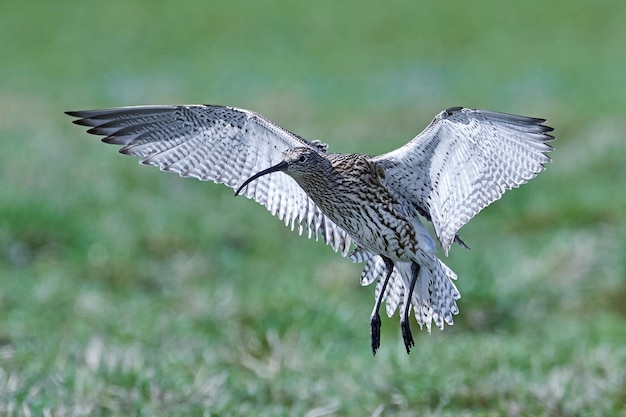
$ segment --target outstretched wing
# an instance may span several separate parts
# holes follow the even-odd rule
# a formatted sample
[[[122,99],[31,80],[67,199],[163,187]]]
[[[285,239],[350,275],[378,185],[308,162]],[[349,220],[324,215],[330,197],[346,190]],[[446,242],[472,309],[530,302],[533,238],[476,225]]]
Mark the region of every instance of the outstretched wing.
[[[73,123],[92,127],[87,133],[104,136],[103,142],[122,146],[120,153],[139,156],[142,164],[156,166],[165,171],[178,173],[181,177],[190,177],[222,183],[234,189],[252,175],[281,161],[282,152],[288,148],[309,146],[322,153],[325,145],[317,142],[310,142],[277,126],[254,112],[230,107],[205,105],[182,105],[178,106],[144,106],[85,111],[71,111],[66,114],[80,118]],[[282,172],[262,177],[247,186],[242,193],[264,205],[269,211],[301,234],[306,230],[308,238],[321,236],[334,250],[346,255],[351,241],[347,233],[327,218],[292,178]]]
[[[448,109],[438,114],[428,127],[407,144],[391,152],[374,158],[385,170],[384,184],[395,193],[400,201],[431,220],[443,250],[447,254],[458,230],[485,207],[500,198],[506,190],[520,186],[536,176],[551,159],[545,154],[553,149],[547,143],[555,138],[547,133],[554,129],[543,124],[546,120],[481,110],[474,110],[457,107]]]

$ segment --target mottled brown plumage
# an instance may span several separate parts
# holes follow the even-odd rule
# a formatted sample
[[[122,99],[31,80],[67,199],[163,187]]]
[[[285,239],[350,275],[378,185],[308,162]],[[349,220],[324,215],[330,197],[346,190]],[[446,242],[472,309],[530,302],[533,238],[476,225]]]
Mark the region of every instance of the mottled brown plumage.
[[[457,276],[437,258],[435,243],[419,217],[432,222],[442,248],[446,255],[454,240],[465,246],[457,234],[458,230],[483,208],[500,197],[505,190],[519,186],[535,176],[551,159],[544,154],[550,151],[551,128],[542,124],[546,120],[479,110],[451,108],[439,114],[425,130],[405,146],[380,156],[327,153],[327,146],[317,141],[310,142],[271,123],[256,113],[231,107],[190,105],[186,106],[146,106],[67,113],[80,119],[74,123],[93,127],[88,132],[105,136],[104,142],[122,145],[120,152],[142,157],[141,162],[186,176],[223,183],[264,205],[287,224],[310,237],[321,236],[333,249],[347,256],[350,245],[355,244],[349,259],[366,263],[360,280],[364,286],[378,280],[375,305],[370,320],[373,353],[379,348],[381,320],[378,311],[385,299],[389,317],[399,308],[402,333],[407,353],[414,344],[409,323],[409,314],[412,308],[418,324],[430,329],[432,321],[441,329],[445,323],[453,324],[453,315],[459,312],[455,301],[461,296],[453,283]]]
[[[375,354],[380,344],[379,338],[381,322],[378,311],[395,264],[401,272],[405,291],[400,292],[402,302],[401,329],[407,353],[414,344],[409,323],[409,314],[413,292],[423,264],[427,268],[420,278],[426,281],[423,292],[419,293],[417,302],[429,306],[417,322],[430,324],[431,316],[438,322],[440,316],[452,325],[452,315],[458,312],[455,300],[461,296],[450,280],[456,276],[436,258],[433,242],[414,212],[401,204],[382,182],[385,178],[385,171],[370,156],[359,154],[323,154],[309,147],[297,147],[283,152],[283,160],[278,164],[252,176],[237,189],[236,194],[258,178],[280,170],[291,176],[327,217],[350,236],[360,253],[366,253],[369,259],[378,254],[385,266],[385,277],[379,290],[371,319],[372,350]],[[435,311],[431,308],[437,303],[430,299],[433,295],[446,302],[446,305],[437,305]]]

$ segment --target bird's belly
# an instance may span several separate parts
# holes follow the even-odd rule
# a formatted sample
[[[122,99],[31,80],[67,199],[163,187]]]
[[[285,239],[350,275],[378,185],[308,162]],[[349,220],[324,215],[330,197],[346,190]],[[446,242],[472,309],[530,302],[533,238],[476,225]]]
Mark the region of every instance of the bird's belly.
[[[340,227],[345,230],[358,245],[374,253],[383,255],[395,261],[410,261],[417,248],[416,234],[412,224],[403,218],[383,210],[375,205],[371,206],[366,204],[360,206],[354,210],[334,211],[326,214]]]

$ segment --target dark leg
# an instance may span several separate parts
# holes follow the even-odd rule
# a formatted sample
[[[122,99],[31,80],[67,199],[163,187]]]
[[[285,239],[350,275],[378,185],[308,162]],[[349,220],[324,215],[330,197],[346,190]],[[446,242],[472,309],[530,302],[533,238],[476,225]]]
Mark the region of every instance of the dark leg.
[[[381,290],[377,297],[375,305],[370,318],[371,338],[371,344],[373,355],[375,355],[380,345],[380,339],[381,319],[379,314],[379,310],[383,299],[388,282],[393,271],[394,265],[390,258],[383,256],[381,256],[386,265],[387,273],[382,285]]]
[[[411,267],[412,275],[408,290],[408,296],[405,300],[404,309],[400,324],[401,326],[402,335],[407,352],[410,353],[410,349],[414,346],[414,342],[410,326],[409,316],[409,312],[411,307],[412,301],[412,296],[417,279],[420,270],[420,266],[415,262],[413,262]]]

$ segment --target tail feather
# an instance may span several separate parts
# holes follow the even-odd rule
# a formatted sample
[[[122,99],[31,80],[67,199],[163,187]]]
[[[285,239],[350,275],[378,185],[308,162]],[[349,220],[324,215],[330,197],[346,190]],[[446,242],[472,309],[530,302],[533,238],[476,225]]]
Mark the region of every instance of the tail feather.
[[[453,271],[437,258],[425,255],[419,262],[421,266],[411,302],[413,311],[417,322],[421,328],[425,325],[429,333],[433,322],[438,328],[443,329],[445,324],[454,325],[453,316],[459,312],[456,300],[460,299],[460,294],[453,282],[457,277]],[[396,262],[383,298],[386,303],[386,310],[389,317],[393,316],[396,310],[403,311],[404,307],[404,295],[411,280],[411,262]],[[382,287],[382,282],[386,274],[386,265],[380,256],[371,253],[368,259],[362,252],[359,260],[367,259],[361,278],[362,285],[368,285],[377,280],[376,293],[376,298]]]
[[[388,285],[390,289],[388,296],[386,298],[386,312],[388,317],[392,317],[397,309],[400,307],[400,311],[402,311],[401,305],[403,305],[405,288],[403,281],[398,272],[396,268],[394,268],[394,273],[391,277]]]

